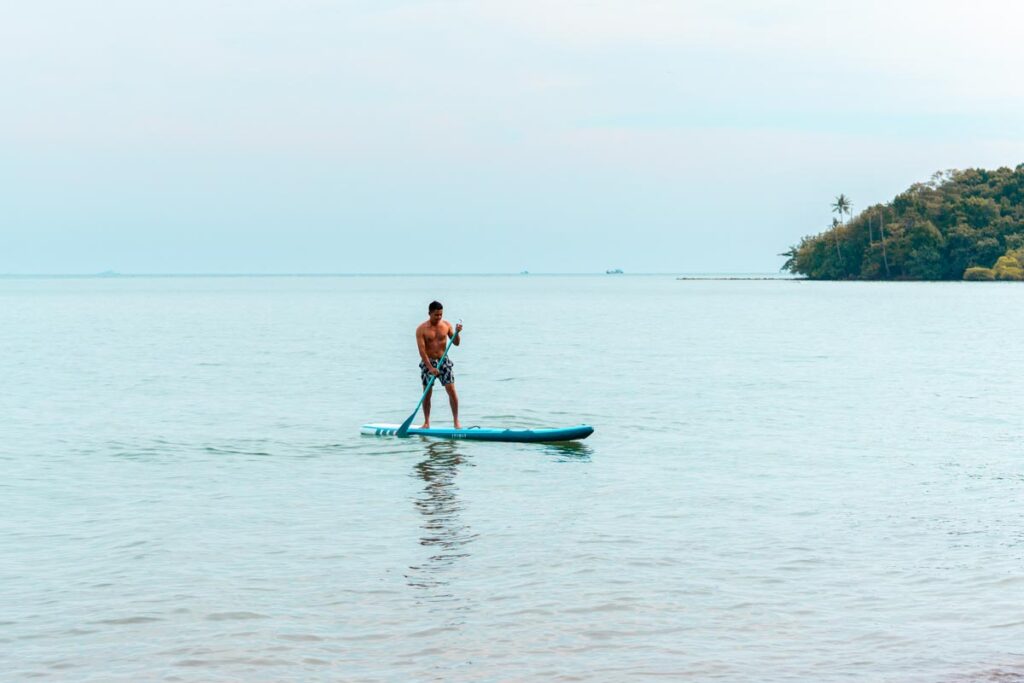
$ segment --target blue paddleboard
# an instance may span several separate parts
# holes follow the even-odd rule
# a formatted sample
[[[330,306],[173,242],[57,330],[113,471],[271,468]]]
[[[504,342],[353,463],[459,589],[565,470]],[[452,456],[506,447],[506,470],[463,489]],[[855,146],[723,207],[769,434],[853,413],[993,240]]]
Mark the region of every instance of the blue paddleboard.
[[[586,425],[578,425],[573,427],[538,429],[494,429],[475,427],[456,429],[434,428],[427,429],[413,428],[408,429],[408,435],[445,439],[515,442],[552,442],[585,439],[594,431],[593,427]],[[382,436],[396,436],[400,424],[366,424],[361,427],[361,433],[365,435]]]

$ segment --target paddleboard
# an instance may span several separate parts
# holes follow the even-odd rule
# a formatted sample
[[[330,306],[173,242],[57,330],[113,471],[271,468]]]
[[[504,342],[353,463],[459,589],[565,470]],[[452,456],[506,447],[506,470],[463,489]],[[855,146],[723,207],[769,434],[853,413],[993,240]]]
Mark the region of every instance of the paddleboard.
[[[593,426],[583,424],[564,428],[528,429],[494,429],[475,427],[456,429],[436,428],[424,429],[412,427],[408,431],[408,435],[445,439],[514,442],[552,442],[584,439],[594,432]],[[361,433],[365,435],[382,436],[396,436],[400,424],[366,424],[361,427]]]

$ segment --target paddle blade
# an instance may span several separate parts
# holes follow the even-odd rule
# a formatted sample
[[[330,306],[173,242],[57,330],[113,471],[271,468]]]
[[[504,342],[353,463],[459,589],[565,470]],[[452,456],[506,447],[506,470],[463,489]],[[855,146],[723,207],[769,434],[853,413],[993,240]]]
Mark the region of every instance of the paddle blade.
[[[419,410],[419,405],[417,408],[402,424],[397,431],[396,436],[400,438],[408,438],[408,431]]]

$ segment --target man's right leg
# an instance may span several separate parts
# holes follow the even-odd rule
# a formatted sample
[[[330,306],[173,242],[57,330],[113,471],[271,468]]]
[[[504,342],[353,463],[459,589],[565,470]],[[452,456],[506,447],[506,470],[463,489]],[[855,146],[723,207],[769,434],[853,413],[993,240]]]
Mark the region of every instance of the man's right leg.
[[[432,394],[432,388],[427,392],[423,402],[424,422],[421,428],[425,429],[429,428],[430,424],[431,396]]]

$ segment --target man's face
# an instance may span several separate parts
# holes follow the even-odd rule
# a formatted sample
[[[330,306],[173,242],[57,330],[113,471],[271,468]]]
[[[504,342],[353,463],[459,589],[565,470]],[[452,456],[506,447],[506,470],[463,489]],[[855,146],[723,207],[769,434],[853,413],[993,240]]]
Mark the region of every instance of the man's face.
[[[443,309],[437,309],[429,313],[429,319],[432,324],[436,324],[440,323],[443,317]]]

